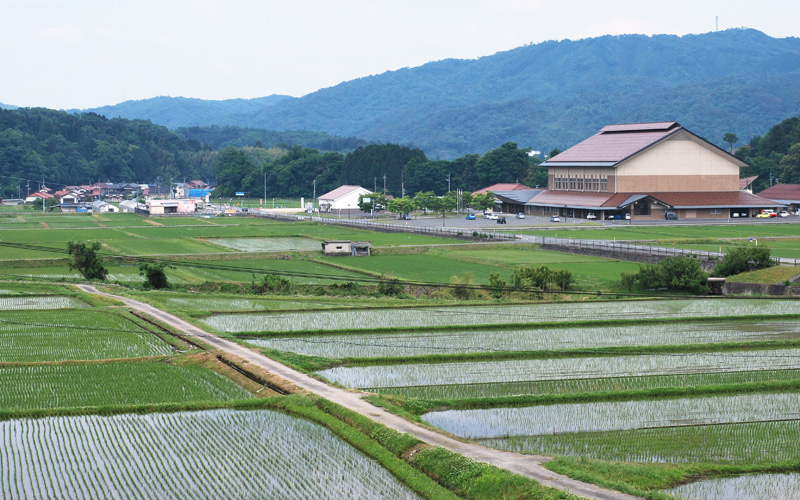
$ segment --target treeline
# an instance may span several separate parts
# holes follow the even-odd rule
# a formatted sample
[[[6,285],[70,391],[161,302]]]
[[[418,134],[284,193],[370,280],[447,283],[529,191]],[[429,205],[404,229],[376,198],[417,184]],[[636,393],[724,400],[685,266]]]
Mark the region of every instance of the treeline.
[[[378,144],[361,147],[345,155],[338,153],[300,147],[294,147],[271,159],[263,156],[255,156],[259,148],[246,149],[226,148],[219,153],[214,164],[217,186],[215,196],[231,196],[238,191],[250,192],[255,196],[266,189],[268,197],[295,197],[312,195],[316,180],[316,194],[320,195],[343,184],[360,185],[368,189],[383,192],[396,196],[430,191],[439,194],[458,189],[473,191],[498,182],[521,182],[533,187],[546,185],[547,179],[546,169],[539,167],[540,159],[528,155],[528,150],[519,148],[516,143],[507,143],[482,155],[469,155],[450,161],[430,161],[421,150],[393,144]]]
[[[251,147],[266,148],[279,147],[285,149],[298,145],[325,151],[336,151],[345,153],[367,144],[365,140],[353,137],[345,137],[333,136],[323,132],[301,130],[289,131],[279,131],[251,128],[245,128],[230,126],[193,126],[177,128],[175,132],[182,138],[189,141],[190,145],[198,148],[204,146],[217,150],[227,147]]]
[[[741,177],[759,175],[754,184],[754,192],[759,192],[769,187],[771,178],[773,184],[780,182],[784,184],[790,183],[795,184],[800,183],[800,117],[794,117],[785,120],[777,125],[773,126],[764,136],[754,136],[749,143],[740,147],[736,150],[735,155],[744,161],[748,162],[749,166],[741,169]]]

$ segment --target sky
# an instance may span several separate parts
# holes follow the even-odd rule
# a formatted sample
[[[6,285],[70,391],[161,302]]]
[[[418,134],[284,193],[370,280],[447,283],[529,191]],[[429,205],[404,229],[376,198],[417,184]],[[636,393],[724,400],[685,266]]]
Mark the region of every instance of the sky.
[[[777,38],[800,36],[800,4],[783,0],[726,1],[560,0],[285,0],[0,0],[0,102],[19,106],[82,109],[159,96],[180,96],[207,99],[254,98],[278,93],[297,97],[349,80],[448,58],[471,59],[547,40],[578,39],[609,34],[692,34],[709,32],[718,29],[751,27]]]

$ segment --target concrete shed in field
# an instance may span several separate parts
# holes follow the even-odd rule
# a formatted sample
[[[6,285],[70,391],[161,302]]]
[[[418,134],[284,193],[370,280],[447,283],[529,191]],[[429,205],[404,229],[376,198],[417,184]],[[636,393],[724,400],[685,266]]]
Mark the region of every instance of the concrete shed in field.
[[[370,256],[371,252],[371,242],[354,242],[347,240],[331,240],[322,242],[322,250],[324,255],[339,256],[352,256],[356,257],[363,256]]]

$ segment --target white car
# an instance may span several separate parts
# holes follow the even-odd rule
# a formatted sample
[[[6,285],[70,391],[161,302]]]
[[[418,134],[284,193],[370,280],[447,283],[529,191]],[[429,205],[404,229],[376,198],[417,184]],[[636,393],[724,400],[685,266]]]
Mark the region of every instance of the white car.
[[[596,220],[597,218],[597,216],[593,213],[591,212],[587,214],[587,220]]]
[[[517,219],[525,219],[525,214],[523,213],[518,213],[516,216]]]
[[[626,213],[625,215],[625,219],[630,221],[631,217],[630,213]]]
[[[500,217],[496,214],[492,214],[494,213],[490,214],[484,214],[484,218],[487,219],[492,220],[496,220]]]
[[[787,211],[783,210],[779,212],[778,211],[778,216],[781,217],[788,217],[789,215],[789,213]]]

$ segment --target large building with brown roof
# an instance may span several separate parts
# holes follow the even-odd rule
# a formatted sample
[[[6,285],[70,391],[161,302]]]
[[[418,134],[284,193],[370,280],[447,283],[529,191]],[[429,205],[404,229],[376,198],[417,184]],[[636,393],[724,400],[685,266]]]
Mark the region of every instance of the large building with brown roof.
[[[507,211],[584,218],[591,212],[598,218],[627,215],[637,219],[663,219],[666,212],[674,212],[682,219],[748,217],[765,208],[777,208],[781,204],[740,190],[739,169],[747,165],[734,156],[692,133],[676,122],[607,125],[596,134],[544,162],[541,166],[548,167],[548,189],[539,191],[522,203],[519,193],[495,192]]]

